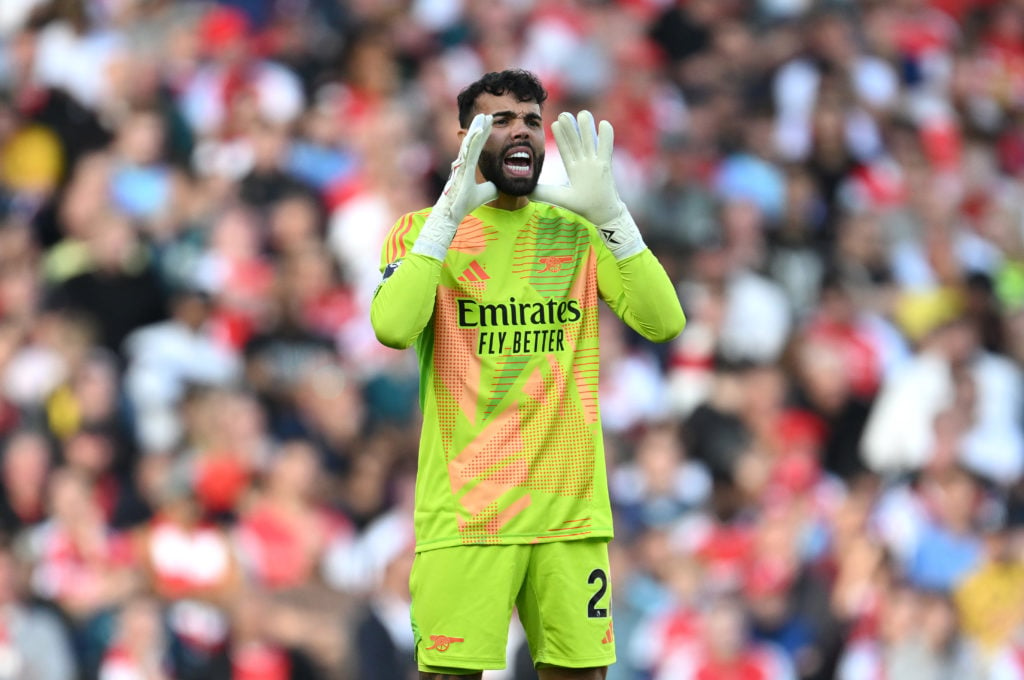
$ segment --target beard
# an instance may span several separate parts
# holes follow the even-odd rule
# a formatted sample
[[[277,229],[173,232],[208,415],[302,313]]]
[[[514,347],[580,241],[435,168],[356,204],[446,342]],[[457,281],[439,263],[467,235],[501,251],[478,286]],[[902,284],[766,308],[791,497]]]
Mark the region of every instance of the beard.
[[[525,196],[531,193],[537,186],[545,155],[543,150],[537,152],[534,156],[530,175],[521,177],[510,176],[505,173],[503,160],[509,149],[520,144],[506,146],[498,155],[482,149],[478,162],[478,166],[485,180],[492,182],[500,193],[513,196]]]

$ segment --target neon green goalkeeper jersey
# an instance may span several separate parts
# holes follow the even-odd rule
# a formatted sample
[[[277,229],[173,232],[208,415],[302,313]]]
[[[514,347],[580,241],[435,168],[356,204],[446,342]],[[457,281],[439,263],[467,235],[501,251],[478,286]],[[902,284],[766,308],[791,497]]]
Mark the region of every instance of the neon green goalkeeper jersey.
[[[600,297],[629,325],[651,341],[670,341],[686,323],[673,285],[649,249],[617,263],[589,222],[572,212],[546,203],[533,202],[513,212],[482,205],[463,220],[443,262],[410,251],[430,210],[405,215],[392,228],[383,247],[381,265],[384,278],[374,297],[370,314],[377,337],[386,345],[402,348],[415,344],[420,366],[420,400],[423,416],[416,487],[415,528],[418,551],[463,544],[517,544],[613,536],[598,399],[599,357],[598,318]]]

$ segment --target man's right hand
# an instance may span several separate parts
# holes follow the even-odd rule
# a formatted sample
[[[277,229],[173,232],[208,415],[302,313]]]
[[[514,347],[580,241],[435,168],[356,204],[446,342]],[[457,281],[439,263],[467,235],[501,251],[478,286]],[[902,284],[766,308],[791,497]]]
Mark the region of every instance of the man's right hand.
[[[538,184],[530,198],[563,207],[578,213],[593,223],[616,259],[622,260],[640,252],[646,248],[638,227],[617,192],[612,169],[614,133],[611,123],[603,120],[596,128],[593,116],[589,111],[581,111],[576,117],[564,111],[551,126],[569,181],[567,186]]]
[[[458,155],[451,165],[451,172],[443,191],[425,222],[412,248],[412,252],[427,255],[443,261],[459,224],[467,214],[481,205],[497,198],[498,191],[492,182],[476,183],[476,169],[481,151],[490,135],[492,124],[492,115],[476,114],[462,141]]]

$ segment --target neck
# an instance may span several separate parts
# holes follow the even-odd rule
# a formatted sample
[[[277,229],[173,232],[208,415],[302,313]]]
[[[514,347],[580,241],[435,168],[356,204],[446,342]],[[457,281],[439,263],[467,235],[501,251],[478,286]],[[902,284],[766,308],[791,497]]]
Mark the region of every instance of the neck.
[[[516,196],[499,192],[497,199],[487,204],[493,207],[499,209],[511,211],[525,207],[529,202],[529,196]]]

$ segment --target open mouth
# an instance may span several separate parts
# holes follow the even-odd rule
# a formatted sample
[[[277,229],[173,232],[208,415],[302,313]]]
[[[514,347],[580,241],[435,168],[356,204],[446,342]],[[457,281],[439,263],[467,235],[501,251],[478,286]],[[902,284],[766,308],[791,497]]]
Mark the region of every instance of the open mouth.
[[[506,154],[503,161],[503,166],[507,174],[514,177],[529,177],[532,173],[533,158],[530,152],[520,147]]]

